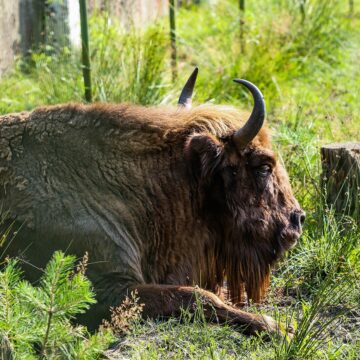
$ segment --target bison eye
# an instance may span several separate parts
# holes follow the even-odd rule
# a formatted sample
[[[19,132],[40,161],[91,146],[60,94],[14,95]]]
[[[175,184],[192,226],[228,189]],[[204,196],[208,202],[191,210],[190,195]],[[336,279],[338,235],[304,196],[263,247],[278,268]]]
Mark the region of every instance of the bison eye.
[[[256,173],[260,176],[264,177],[268,176],[271,172],[272,170],[271,166],[267,165],[262,165],[256,168]]]

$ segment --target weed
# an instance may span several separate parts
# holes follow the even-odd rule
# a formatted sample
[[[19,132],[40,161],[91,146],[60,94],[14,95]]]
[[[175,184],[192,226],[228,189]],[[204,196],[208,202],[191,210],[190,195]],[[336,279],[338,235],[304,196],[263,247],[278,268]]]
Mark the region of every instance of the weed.
[[[121,336],[129,333],[134,325],[139,322],[144,305],[145,304],[139,303],[139,299],[137,290],[135,290],[130,293],[130,296],[126,296],[122,303],[117,307],[110,307],[111,317],[110,321],[106,320],[103,320],[102,327],[106,329],[111,329],[115,335]]]

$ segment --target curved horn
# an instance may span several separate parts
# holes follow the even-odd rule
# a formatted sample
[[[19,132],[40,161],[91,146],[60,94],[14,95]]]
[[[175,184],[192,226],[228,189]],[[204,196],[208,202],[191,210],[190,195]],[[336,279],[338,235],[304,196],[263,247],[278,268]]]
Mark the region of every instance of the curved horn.
[[[261,92],[255,85],[250,82],[246,80],[240,79],[234,79],[234,81],[245,86],[251,93],[253,97],[254,101],[254,106],[251,114],[244,126],[237,130],[233,136],[233,139],[236,145],[239,149],[243,149],[259,132],[264,122],[266,112],[264,98]]]
[[[178,103],[179,107],[184,107],[190,110],[192,101],[192,96],[197,77],[198,73],[198,67],[195,67],[194,71],[192,73],[186,83],[183,89],[179,98]]]

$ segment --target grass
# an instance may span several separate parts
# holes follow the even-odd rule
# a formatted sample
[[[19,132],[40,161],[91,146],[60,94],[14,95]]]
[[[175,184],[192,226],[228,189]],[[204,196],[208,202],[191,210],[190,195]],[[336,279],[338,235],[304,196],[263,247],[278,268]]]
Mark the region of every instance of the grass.
[[[255,83],[263,90],[267,104],[268,120],[273,132],[274,144],[280,159],[286,166],[297,198],[307,213],[304,234],[298,246],[279,263],[274,271],[268,302],[259,308],[251,308],[276,317],[284,323],[292,323],[297,329],[294,339],[272,339],[266,343],[263,339],[243,337],[229,326],[212,326],[202,321],[201,312],[193,320],[185,310],[181,321],[173,319],[166,322],[136,322],[130,333],[121,339],[115,350],[109,350],[109,358],[120,358],[259,359],[359,359],[360,347],[359,325],[360,321],[360,228],[345,214],[340,221],[324,203],[320,179],[320,146],[327,143],[345,141],[357,141],[360,137],[360,69],[359,65],[360,53],[360,1],[354,1],[355,13],[348,17],[348,3],[335,0],[307,0],[304,13],[300,12],[299,2],[294,0],[270,0],[246,2],[245,25],[245,54],[240,50],[238,1],[220,0],[214,5],[204,4],[200,6],[181,9],[178,13],[177,26],[179,77],[176,83],[172,83],[169,50],[167,18],[144,31],[132,30],[126,33],[106,14],[96,14],[90,20],[90,42],[95,100],[149,104],[175,104],[183,84],[194,65],[199,65],[200,73],[194,97],[195,104],[207,101],[251,108],[251,99],[245,91],[232,83],[232,77],[244,77]],[[65,50],[56,57],[44,54],[34,54],[30,68],[19,62],[14,72],[0,81],[0,113],[32,109],[39,105],[82,100],[83,88],[78,54]]]

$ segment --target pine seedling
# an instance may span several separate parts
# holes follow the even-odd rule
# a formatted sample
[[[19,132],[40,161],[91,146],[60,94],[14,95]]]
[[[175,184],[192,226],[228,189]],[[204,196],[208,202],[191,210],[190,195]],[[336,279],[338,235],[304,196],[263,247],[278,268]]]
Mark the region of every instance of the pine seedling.
[[[21,280],[21,273],[15,260],[10,260],[7,265],[0,274],[0,332],[3,355],[7,358],[36,359],[40,358],[45,359],[51,358],[92,359],[98,358],[113,339],[112,332],[105,330],[90,337],[85,327],[73,324],[72,321],[76,315],[85,312],[95,301],[90,282],[84,275],[82,271],[77,271],[75,267],[75,256],[66,256],[60,252],[55,252],[52,258],[46,267],[39,286],[35,287],[28,282]]]

